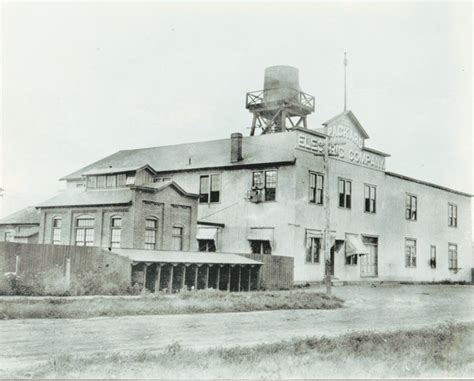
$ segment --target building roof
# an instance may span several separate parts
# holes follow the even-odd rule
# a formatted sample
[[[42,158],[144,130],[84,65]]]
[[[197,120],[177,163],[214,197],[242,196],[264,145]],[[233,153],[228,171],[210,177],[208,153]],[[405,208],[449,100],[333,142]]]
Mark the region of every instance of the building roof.
[[[385,172],[385,174],[389,176],[398,178],[407,181],[413,182],[431,187],[441,190],[468,197],[473,197],[473,195],[471,194],[455,190],[439,185],[421,180],[402,175],[397,173],[391,172]]]
[[[182,264],[219,264],[242,265],[260,265],[263,263],[235,254],[229,254],[205,252],[164,251],[158,250],[132,249],[112,249],[112,253],[127,257],[128,258],[135,262],[171,263]]]
[[[34,226],[32,227],[24,228],[19,232],[14,235],[15,238],[28,238],[33,236],[39,234],[39,226]]]
[[[83,173],[83,175],[100,175],[111,174],[127,172],[138,171],[138,170],[146,168],[153,172],[155,172],[153,168],[146,164],[141,164],[143,165],[139,165],[127,167],[112,167],[110,166],[106,168],[93,168]]]
[[[105,205],[117,205],[130,204],[132,201],[132,190],[128,188],[124,188],[120,189],[96,190],[90,191],[80,190],[66,191],[38,205],[37,208],[58,207],[90,206]]]
[[[361,124],[355,116],[351,110],[346,110],[330,119],[322,124],[322,125],[326,126],[336,120],[342,117],[343,116],[347,116],[354,124],[358,129],[364,139],[368,139],[370,137],[369,136]]]
[[[168,181],[161,183],[153,183],[142,185],[136,186],[132,186],[131,189],[145,189],[152,190],[155,192],[159,192],[171,186],[173,188],[180,193],[185,196],[193,198],[200,198],[199,194],[198,194],[187,192],[180,186],[174,181],[170,180],[172,181]]]
[[[156,172],[168,172],[209,168],[250,166],[268,164],[291,164],[295,163],[294,148],[294,140],[286,134],[268,134],[256,136],[248,136],[243,138],[242,145],[243,160],[235,163],[230,163],[230,139],[225,139],[166,146],[137,149],[119,151],[105,158],[91,164],[60,179],[63,180],[79,179],[85,173],[94,170],[118,167],[124,168],[142,166],[146,163],[152,167]]]
[[[32,224],[39,225],[40,221],[40,214],[38,210],[34,207],[27,207],[5,217],[0,220],[0,225],[15,225],[22,224],[27,225]]]

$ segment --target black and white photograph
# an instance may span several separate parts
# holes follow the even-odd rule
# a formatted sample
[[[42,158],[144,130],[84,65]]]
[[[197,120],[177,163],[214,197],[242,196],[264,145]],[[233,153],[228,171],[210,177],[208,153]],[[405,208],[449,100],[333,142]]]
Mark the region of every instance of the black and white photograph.
[[[0,64],[0,379],[474,379],[473,102],[473,1],[304,1],[4,1],[0,2],[1,25]]]

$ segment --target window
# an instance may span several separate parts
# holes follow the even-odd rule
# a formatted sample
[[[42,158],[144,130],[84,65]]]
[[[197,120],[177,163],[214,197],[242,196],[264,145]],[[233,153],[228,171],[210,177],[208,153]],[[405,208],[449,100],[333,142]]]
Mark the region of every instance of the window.
[[[324,178],[322,174],[316,173],[310,173],[310,195],[309,202],[321,205],[323,204],[323,186]]]
[[[121,244],[121,236],[122,218],[120,217],[113,217],[111,220],[111,238],[110,247],[113,248],[120,248]]]
[[[357,254],[353,254],[351,255],[346,255],[345,258],[345,264],[348,265],[357,265],[358,257],[358,255]]]
[[[406,196],[406,219],[409,220],[417,220],[417,196],[408,194]]]
[[[307,245],[306,262],[309,263],[320,263],[321,245],[321,241],[322,241],[320,237],[308,237],[307,240]]]
[[[173,250],[179,251],[183,250],[183,227],[177,226],[173,226],[172,231],[172,246]]]
[[[251,250],[253,254],[271,254],[272,250],[270,242],[266,240],[250,240],[249,243],[250,241]]]
[[[97,179],[97,188],[105,188],[106,186],[106,176],[98,176]]]
[[[88,176],[87,179],[87,187],[90,188],[96,188],[97,184],[97,177],[95,176]]]
[[[116,175],[108,175],[106,178],[106,186],[109,187],[116,187],[117,182],[117,178]]]
[[[376,187],[371,185],[365,184],[364,188],[365,206],[365,212],[371,213],[375,213],[376,211]]]
[[[457,245],[455,244],[449,243],[448,246],[448,253],[449,269],[452,270],[457,270],[458,268],[457,248]]]
[[[216,250],[215,240],[199,239],[198,242],[198,247],[199,251],[206,252],[215,252]]]
[[[276,170],[269,170],[263,171],[253,172],[252,188],[260,190],[264,193],[262,199],[266,201],[275,201],[276,197],[276,185],[277,181],[276,176]]]
[[[126,177],[126,185],[134,185],[135,183],[135,175],[134,173],[132,174],[127,174]]]
[[[457,205],[449,203],[448,206],[448,226],[453,227],[457,227]]]
[[[214,203],[219,202],[220,198],[220,174],[214,174],[212,175],[206,175],[200,176],[200,198],[199,203]]]
[[[171,177],[158,177],[153,179],[153,182],[160,183],[167,182],[172,180]]]
[[[56,245],[61,244],[61,235],[62,219],[60,218],[54,218],[52,222],[52,244]]]
[[[430,267],[434,269],[436,268],[436,246],[432,245],[430,247]]]
[[[406,264],[405,262],[406,267],[416,267],[416,241],[417,240],[405,238],[405,246]]]
[[[90,217],[84,217],[76,219],[76,239],[75,244],[78,246],[93,246],[94,242],[94,218]]]
[[[350,209],[351,207],[351,180],[339,179],[339,207]]]
[[[145,249],[154,250],[156,247],[156,241],[158,222],[156,219],[148,218],[145,222]]]
[[[126,185],[126,174],[122,173],[123,174],[117,174],[117,187],[122,187]]]

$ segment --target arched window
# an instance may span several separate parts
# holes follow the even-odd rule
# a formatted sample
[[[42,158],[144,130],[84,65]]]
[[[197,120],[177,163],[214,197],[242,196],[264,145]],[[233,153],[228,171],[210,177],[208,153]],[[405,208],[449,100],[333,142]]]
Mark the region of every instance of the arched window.
[[[95,221],[93,217],[89,216],[82,216],[76,219],[76,234],[75,245],[80,246],[93,246],[94,242],[94,227]]]
[[[152,217],[145,219],[145,249],[153,250],[156,249],[158,224],[158,220],[155,218],[150,218]]]
[[[61,244],[61,235],[62,219],[58,217],[54,217],[52,221],[52,244],[56,245]]]
[[[182,226],[178,225],[174,225],[172,229],[172,250],[181,251],[183,248],[183,237],[184,229]]]
[[[116,216],[111,218],[111,232],[110,236],[111,238],[110,247],[113,248],[120,248],[121,244],[121,235],[122,219],[120,216]]]

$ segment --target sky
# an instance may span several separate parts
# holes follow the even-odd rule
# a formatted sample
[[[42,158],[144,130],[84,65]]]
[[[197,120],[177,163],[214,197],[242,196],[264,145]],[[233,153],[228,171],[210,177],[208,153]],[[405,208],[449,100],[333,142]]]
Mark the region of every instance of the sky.
[[[3,2],[1,6],[1,89],[0,188],[4,188],[0,203],[0,217],[29,205],[33,206],[53,196],[64,187],[58,179],[118,150],[227,138],[234,131],[248,136],[252,118],[245,108],[245,93],[263,88],[264,68],[274,65],[291,65],[300,69],[300,88],[316,97],[316,110],[308,119],[309,128],[316,128],[343,110],[343,55],[347,50],[348,62],[347,73],[348,105],[370,136],[366,146],[392,154],[385,163],[388,170],[467,192],[473,193],[472,118],[472,5],[468,3],[364,3],[360,2],[332,3],[264,3],[60,2],[45,3]]]

